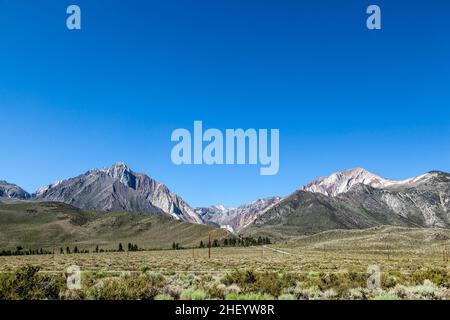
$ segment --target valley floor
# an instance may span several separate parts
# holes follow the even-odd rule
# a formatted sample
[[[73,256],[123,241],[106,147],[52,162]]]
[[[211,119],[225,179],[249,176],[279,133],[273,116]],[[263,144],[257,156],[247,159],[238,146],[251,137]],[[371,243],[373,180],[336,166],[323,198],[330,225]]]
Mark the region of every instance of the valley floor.
[[[450,299],[450,264],[448,260],[450,231],[438,229],[408,229],[386,227],[361,231],[331,231],[308,237],[295,239],[287,243],[265,246],[238,248],[211,248],[211,259],[207,249],[163,250],[155,251],[17,256],[0,257],[0,298],[7,299],[15,296],[5,286],[6,280],[16,277],[30,265],[40,267],[34,277],[58,277],[58,295],[52,298],[78,299],[276,299]],[[64,272],[70,265],[78,265],[81,270],[82,290],[66,290]],[[380,271],[380,288],[368,287],[367,279],[374,276],[368,268],[375,265]]]

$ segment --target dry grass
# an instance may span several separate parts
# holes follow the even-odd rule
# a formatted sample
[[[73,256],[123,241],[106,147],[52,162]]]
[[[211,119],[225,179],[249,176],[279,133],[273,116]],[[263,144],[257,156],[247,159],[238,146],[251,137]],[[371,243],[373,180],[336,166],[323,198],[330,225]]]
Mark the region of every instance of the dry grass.
[[[89,283],[79,296],[63,293],[63,298],[87,299],[120,298],[138,299],[142,298],[205,299],[213,298],[228,299],[255,298],[310,299],[450,299],[450,263],[443,260],[443,244],[448,231],[436,230],[396,230],[385,228],[380,230],[329,232],[305,238],[297,239],[289,243],[280,243],[266,247],[240,247],[212,248],[212,257],[208,259],[208,249],[195,249],[194,256],[192,249],[78,254],[66,254],[0,257],[0,271],[9,272],[28,265],[39,265],[41,274],[53,274],[61,276],[69,265],[78,265]],[[382,273],[382,288],[378,291],[369,291],[365,288],[368,275],[367,268],[371,265],[378,265]],[[161,280],[157,287],[139,288],[139,283],[149,283],[142,275],[149,273]],[[124,271],[131,271],[131,279],[123,278]]]

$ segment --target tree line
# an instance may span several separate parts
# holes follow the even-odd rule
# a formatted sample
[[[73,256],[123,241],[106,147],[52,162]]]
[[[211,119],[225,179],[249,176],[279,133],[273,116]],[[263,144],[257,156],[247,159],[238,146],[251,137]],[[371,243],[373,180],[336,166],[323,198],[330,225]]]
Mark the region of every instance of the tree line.
[[[0,256],[9,256],[32,255],[46,255],[55,254],[55,250],[51,250],[41,248],[37,249],[25,249],[21,246],[17,246],[15,250],[7,249],[9,250],[4,250],[0,251]],[[90,253],[90,250],[84,249],[79,249],[78,246],[70,247],[68,246],[64,248],[62,247],[59,248],[59,254],[81,254]],[[117,249],[102,249],[97,245],[93,251],[93,253],[112,252],[125,252],[123,245],[120,242]],[[138,245],[133,243],[128,243],[127,247],[127,251],[131,252],[143,250],[138,247]]]
[[[9,256],[28,255],[47,255],[54,254],[54,251],[50,251],[42,248],[36,249],[25,249],[21,246],[17,246],[15,250],[4,250],[0,251],[0,256]]]
[[[250,237],[246,237],[238,236],[240,237],[225,238],[221,240],[215,239],[210,242],[208,241],[204,242],[202,239],[197,247],[198,248],[206,248],[210,246],[213,247],[231,247],[242,246],[246,247],[251,246],[264,245],[271,244],[271,241],[269,237],[263,237],[259,236],[258,238]],[[174,250],[186,249],[178,243],[173,241],[172,248]]]
[[[117,249],[103,249],[98,246],[100,245],[96,245],[95,250],[94,248],[93,253],[114,252],[125,252],[125,250],[122,243],[119,243]],[[60,248],[60,254],[84,253],[88,253],[91,251],[87,250],[79,250],[76,245],[73,250],[72,252],[69,247],[66,247],[66,248],[65,252],[63,248]],[[131,252],[138,251],[143,250],[139,248],[137,244],[129,243],[128,243],[126,251]]]
[[[210,242],[201,240],[197,248],[218,247],[233,247],[242,246],[246,247],[249,246],[266,245],[271,243],[270,237],[263,237],[259,236],[258,238],[250,237],[244,237],[241,236],[237,237],[225,238],[221,240],[215,239]],[[17,246],[15,250],[4,250],[0,251],[0,256],[34,255],[42,255],[55,254],[54,250],[49,250],[41,248],[37,249],[25,249],[21,246]],[[113,252],[123,252],[127,251],[129,252],[142,251],[145,249],[139,248],[138,244],[128,243],[126,249],[121,242],[116,249],[106,249],[100,248],[98,244],[92,252],[94,253]],[[60,246],[59,253],[62,254],[79,254],[90,253],[90,250],[84,249],[79,249],[78,246],[70,247],[68,246],[64,248]],[[186,249],[179,243],[173,242],[172,247],[173,250],[177,250]]]

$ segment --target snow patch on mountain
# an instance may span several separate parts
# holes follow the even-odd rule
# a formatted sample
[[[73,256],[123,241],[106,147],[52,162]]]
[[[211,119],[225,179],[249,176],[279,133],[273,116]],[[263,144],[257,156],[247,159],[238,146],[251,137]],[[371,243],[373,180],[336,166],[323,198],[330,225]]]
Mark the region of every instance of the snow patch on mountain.
[[[375,188],[381,188],[405,186],[412,186],[417,183],[421,182],[431,177],[432,173],[425,174],[404,180],[398,180],[386,179],[372,173],[362,168],[356,168],[334,173],[329,176],[320,178],[303,187],[301,190],[306,191],[323,194],[325,195],[334,197],[338,195],[349,191],[353,187],[359,184],[368,185]]]

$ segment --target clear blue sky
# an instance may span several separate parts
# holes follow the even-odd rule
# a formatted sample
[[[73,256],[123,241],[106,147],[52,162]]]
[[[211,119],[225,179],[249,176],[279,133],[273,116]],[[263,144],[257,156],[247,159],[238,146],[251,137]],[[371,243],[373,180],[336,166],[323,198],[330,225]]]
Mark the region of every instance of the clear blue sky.
[[[0,178],[20,185],[31,192],[55,180],[76,175],[94,167],[105,167],[119,161],[164,183],[194,206],[222,203],[234,206],[263,196],[288,194],[316,177],[353,167],[363,167],[384,177],[401,179],[435,169],[450,171],[450,2],[438,0],[340,1],[282,1],[210,0],[174,1],[0,0],[0,123],[1,129]],[[174,166],[170,160],[171,132],[180,127],[191,128],[194,120],[203,120],[204,127],[227,128],[280,128],[280,173],[275,176],[259,176],[259,166]],[[382,31],[370,31],[365,27],[366,9],[369,4],[379,4],[382,10]],[[82,31],[67,31],[65,24],[67,6],[74,3],[80,5],[82,12]]]

